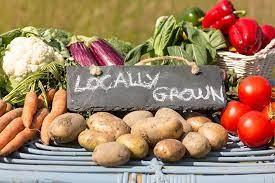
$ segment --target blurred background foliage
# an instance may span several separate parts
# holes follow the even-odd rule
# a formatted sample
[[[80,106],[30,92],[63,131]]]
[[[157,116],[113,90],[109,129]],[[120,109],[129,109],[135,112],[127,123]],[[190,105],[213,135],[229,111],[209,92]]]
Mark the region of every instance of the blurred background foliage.
[[[0,32],[2,33],[15,28],[30,25],[44,27],[54,27],[64,29],[72,32],[76,34],[81,34],[89,36],[95,35],[107,37],[116,36],[122,39],[137,43],[141,42],[147,38],[152,34],[153,29],[156,18],[162,15],[168,15],[173,14],[178,17],[186,7],[198,6],[205,10],[208,9],[216,3],[216,0],[0,0],[1,13],[2,15],[0,23]],[[249,17],[257,18],[260,24],[267,23],[275,25],[275,0],[233,0],[237,9],[242,9],[247,10]]]

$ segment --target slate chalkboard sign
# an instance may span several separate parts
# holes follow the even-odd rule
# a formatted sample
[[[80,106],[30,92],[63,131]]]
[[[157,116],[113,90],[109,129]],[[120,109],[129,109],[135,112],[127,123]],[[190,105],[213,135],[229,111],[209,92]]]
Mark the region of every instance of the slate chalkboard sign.
[[[168,107],[177,110],[215,110],[223,108],[226,104],[225,88],[223,84],[222,74],[220,70],[217,66],[204,66],[200,68],[201,73],[197,75],[193,75],[188,66],[119,66],[101,67],[103,74],[97,77],[90,74],[89,68],[77,67],[67,67],[67,73],[68,109],[75,112],[86,111],[129,111],[141,109],[148,110],[156,110],[162,107]]]

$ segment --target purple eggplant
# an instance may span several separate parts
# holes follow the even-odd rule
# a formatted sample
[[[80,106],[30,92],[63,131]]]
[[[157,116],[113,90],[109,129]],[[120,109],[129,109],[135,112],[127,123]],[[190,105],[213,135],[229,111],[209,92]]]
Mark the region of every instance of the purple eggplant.
[[[105,66],[120,65],[124,65],[124,59],[122,55],[111,46],[108,42],[103,39],[97,37],[93,37],[90,42],[89,45],[90,50],[92,51],[100,67],[101,66]]]
[[[83,43],[85,42],[76,42],[78,41],[71,43],[68,48],[69,48],[70,55],[72,56],[74,60],[82,66],[91,66],[93,65],[97,66],[98,64],[96,59],[94,55],[90,49]]]

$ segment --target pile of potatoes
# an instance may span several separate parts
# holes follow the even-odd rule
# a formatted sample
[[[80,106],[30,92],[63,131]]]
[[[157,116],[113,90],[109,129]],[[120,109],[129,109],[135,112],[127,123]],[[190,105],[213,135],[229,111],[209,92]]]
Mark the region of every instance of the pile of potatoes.
[[[156,157],[163,161],[170,162],[174,162],[180,160],[185,156],[196,158],[203,158],[212,150],[216,151],[222,148],[227,144],[228,138],[228,133],[221,125],[214,123],[208,118],[205,117],[198,113],[191,113],[185,119],[180,114],[173,110],[168,108],[162,108],[157,111],[155,115],[148,111],[135,111],[127,114],[123,119],[119,118],[112,114],[105,112],[99,112],[91,115],[87,121],[88,128],[81,132],[78,137],[78,143],[88,151],[93,151],[92,160],[98,164],[106,167],[122,165],[126,163],[131,159],[144,159],[152,151]]]

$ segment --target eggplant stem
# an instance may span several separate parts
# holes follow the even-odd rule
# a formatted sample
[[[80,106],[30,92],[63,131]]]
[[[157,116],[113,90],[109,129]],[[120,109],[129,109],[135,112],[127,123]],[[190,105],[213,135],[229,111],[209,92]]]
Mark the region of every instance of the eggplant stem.
[[[169,60],[173,60],[181,62],[183,62],[189,66],[191,67],[191,73],[195,75],[199,73],[200,71],[199,67],[197,66],[195,62],[191,62],[186,59],[182,57],[174,56],[164,56],[162,57],[158,57],[150,58],[142,60],[136,64],[135,65],[139,66],[144,65],[151,62],[158,61]]]

